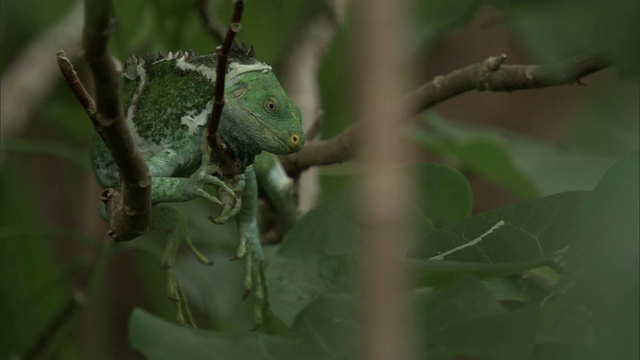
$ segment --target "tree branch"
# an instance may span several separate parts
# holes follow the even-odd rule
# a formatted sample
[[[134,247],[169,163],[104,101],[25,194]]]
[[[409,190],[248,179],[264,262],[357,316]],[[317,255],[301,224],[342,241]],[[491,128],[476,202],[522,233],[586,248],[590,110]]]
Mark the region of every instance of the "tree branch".
[[[92,120],[98,132],[111,152],[118,167],[121,180],[121,188],[107,191],[105,202],[110,215],[110,228],[109,233],[116,241],[129,240],[144,234],[149,227],[151,202],[151,187],[149,171],[126,125],[120,100],[120,81],[119,72],[107,49],[108,40],[115,24],[110,0],[87,0],[85,4],[85,26],[83,36],[83,44],[85,51],[85,58],[91,69],[95,81],[96,107],[96,117]],[[89,113],[88,102],[80,100],[84,108]],[[78,86],[69,84],[77,95],[74,89]]]
[[[222,113],[223,108],[225,104],[224,96],[225,84],[225,77],[227,69],[228,57],[229,52],[232,46],[236,35],[241,30],[241,21],[244,4],[244,0],[234,0],[234,7],[231,22],[228,28],[222,45],[217,47],[216,80],[213,104],[213,108],[207,119],[206,140],[212,152],[221,162],[220,166],[223,174],[228,175],[235,175],[239,172],[237,161],[234,161],[226,156],[226,148],[217,132]]]
[[[313,121],[317,119],[319,115],[321,104],[317,73],[320,67],[322,59],[332,42],[337,30],[344,20],[345,7],[349,0],[325,0],[320,5],[320,9],[311,9],[306,19],[302,21],[303,26],[298,30],[288,44],[281,57],[278,61],[279,79],[293,101],[300,108],[305,129],[309,130]]]
[[[409,109],[408,116],[412,117],[448,99],[472,90],[483,91],[506,92],[527,89],[548,87],[569,84],[580,83],[580,78],[611,66],[609,62],[594,55],[583,55],[559,62],[545,65],[502,65],[507,56],[503,54],[441,76],[437,76],[431,81],[415,89],[402,99],[403,108]],[[290,175],[295,176],[312,166],[333,164],[346,161],[354,157],[360,146],[361,141],[360,137],[362,121],[358,121],[333,138],[309,143],[297,154],[290,155],[283,159],[283,164]]]

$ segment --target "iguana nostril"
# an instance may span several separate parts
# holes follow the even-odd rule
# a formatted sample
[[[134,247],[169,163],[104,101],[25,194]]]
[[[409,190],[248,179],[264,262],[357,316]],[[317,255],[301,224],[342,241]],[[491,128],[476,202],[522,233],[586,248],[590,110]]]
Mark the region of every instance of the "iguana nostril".
[[[290,139],[291,143],[294,145],[298,145],[300,142],[300,137],[297,135],[292,135]]]

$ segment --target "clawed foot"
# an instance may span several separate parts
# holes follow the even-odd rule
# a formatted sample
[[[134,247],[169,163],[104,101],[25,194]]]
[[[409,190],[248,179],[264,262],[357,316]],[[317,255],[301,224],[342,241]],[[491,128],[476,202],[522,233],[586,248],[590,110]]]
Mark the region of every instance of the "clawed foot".
[[[191,313],[187,299],[175,274],[173,267],[180,246],[184,243],[197,260],[203,264],[212,266],[213,262],[203,255],[196,247],[192,240],[187,233],[187,222],[183,215],[179,210],[167,205],[158,205],[153,210],[153,219],[155,229],[160,230],[165,237],[165,246],[161,260],[161,267],[167,271],[167,296],[176,304],[177,316],[177,320],[179,324],[193,327],[197,327]]]
[[[198,328],[193,318],[185,295],[174,273],[173,268],[170,267],[166,269],[167,273],[167,292],[169,299],[175,303],[177,312],[176,317],[179,324],[196,328]]]
[[[250,229],[240,229],[239,245],[236,252],[236,255],[233,260],[244,258],[245,264],[245,275],[243,283],[243,299],[247,298],[252,291],[254,298],[253,311],[253,315],[255,326],[254,330],[258,329],[263,323],[268,307],[268,292],[265,271],[265,265],[264,256],[257,232]]]
[[[177,312],[176,317],[179,324],[198,328],[191,314],[187,299],[176,276],[173,268],[173,264],[180,244],[179,240],[173,239],[167,241],[167,243],[161,264],[161,267],[165,269],[167,274],[167,295],[169,299],[175,303]],[[212,266],[213,262],[200,253],[194,245],[189,237],[185,237],[184,242],[197,259],[203,264]]]
[[[241,194],[245,184],[243,175],[236,178],[225,182],[217,178],[218,183],[216,185],[218,189],[219,198],[223,207],[221,214],[216,217],[210,214],[209,219],[216,224],[221,224],[225,222],[230,218],[235,216],[240,210],[242,206]]]

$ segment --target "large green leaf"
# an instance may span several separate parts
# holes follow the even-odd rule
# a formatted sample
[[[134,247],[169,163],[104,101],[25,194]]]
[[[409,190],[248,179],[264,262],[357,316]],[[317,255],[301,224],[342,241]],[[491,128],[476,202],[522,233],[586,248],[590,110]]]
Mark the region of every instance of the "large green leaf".
[[[586,0],[556,0],[522,1],[492,0],[506,12],[507,23],[522,47],[535,60],[544,62],[562,59],[581,53],[599,51],[612,60],[623,74],[637,77],[640,73],[638,62],[640,55],[639,24],[636,20],[640,14],[640,3],[635,0],[612,0],[608,1]]]
[[[524,199],[571,190],[592,190],[602,176],[616,159],[580,151],[573,151],[497,129],[447,121],[434,113],[430,113],[425,116],[429,131],[415,129],[411,134],[431,150],[453,159],[466,169],[485,178]]]
[[[585,200],[573,225],[576,229],[574,243],[568,256],[566,270],[558,287],[558,296],[552,298],[544,309],[549,318],[545,331],[557,341],[591,347],[588,359],[614,358],[619,359],[636,359],[639,355],[638,345],[640,316],[638,311],[640,273],[639,264],[640,240],[639,217],[639,156],[637,151],[612,167],[603,178],[593,192]],[[570,328],[573,334],[585,334],[580,338],[568,338],[562,334],[558,324],[562,320],[561,325]]]
[[[414,291],[412,301],[416,314],[417,332],[415,336],[420,353],[431,359],[450,359],[455,356],[470,356],[474,358],[503,359],[507,360],[526,359],[532,348],[537,325],[539,311],[536,306],[530,306],[511,312],[505,309],[479,281],[468,277],[463,277],[439,291],[432,293],[422,290]]]
[[[359,263],[356,253],[360,237],[360,229],[351,210],[350,196],[335,198],[320,205],[302,218],[286,236],[278,252],[270,262],[267,273],[269,285],[272,311],[287,325],[291,325],[299,312],[311,302],[321,295],[327,293],[340,293],[349,291]]]
[[[433,224],[435,228],[439,228],[457,223],[467,218],[471,215],[472,205],[472,200],[471,189],[465,177],[459,172],[449,167],[437,164],[422,163],[415,166],[416,199],[415,197],[416,205]]]
[[[521,198],[532,198],[538,195],[539,191],[528,175],[518,168],[499,136],[487,132],[480,134],[475,131],[471,131],[459,125],[450,123],[431,114],[427,117],[429,132],[416,129],[411,132],[412,136],[432,151],[454,159],[465,169],[479,175],[511,192]]]
[[[432,232],[410,252],[411,256],[418,259],[409,262],[424,282],[439,277],[472,272],[478,275],[496,275],[525,270],[539,266],[550,260],[557,251],[569,245],[569,234],[571,230],[565,225],[572,217],[584,198],[586,192],[567,192],[512,205],[479,214],[463,222]]]
[[[160,360],[165,359],[227,359],[231,360],[242,359],[299,359],[302,353],[306,360],[342,359],[353,353],[356,347],[352,339],[356,325],[353,315],[354,309],[353,302],[344,296],[326,296],[320,298],[304,310],[287,335],[281,336],[274,336],[245,331],[231,332],[218,332],[201,330],[184,327],[162,320],[139,309],[134,310],[129,322],[129,338],[132,346],[150,359]]]
[[[359,247],[361,236],[361,228],[356,217],[353,213],[353,187],[346,191],[339,193],[304,216],[286,236],[277,254],[271,259],[267,274],[270,288],[272,310],[286,325],[291,325],[297,314],[307,305],[321,294],[330,293],[341,293],[349,291],[359,267]],[[471,192],[466,179],[458,172],[445,166],[434,164],[420,164],[412,169],[415,176],[416,194],[412,215],[419,235],[423,235],[432,230],[433,225],[437,228],[458,222],[468,217],[471,212]]]

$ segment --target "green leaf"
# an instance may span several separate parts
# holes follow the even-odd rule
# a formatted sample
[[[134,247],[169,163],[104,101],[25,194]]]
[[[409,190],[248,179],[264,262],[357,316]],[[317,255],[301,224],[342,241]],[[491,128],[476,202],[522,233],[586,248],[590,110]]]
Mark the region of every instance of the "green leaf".
[[[259,334],[254,334],[247,332],[213,332],[185,327],[162,320],[140,309],[135,309],[131,316],[129,324],[129,338],[132,347],[141,352],[149,359],[254,359],[263,359],[265,356],[259,356],[260,350],[258,339]]]
[[[359,268],[358,248],[361,237],[361,228],[352,208],[355,203],[351,195],[353,188],[338,193],[301,218],[287,235],[277,253],[270,261],[267,273],[270,289],[270,295],[272,310],[287,326],[291,325],[298,313],[321,294],[349,292]],[[438,164],[420,164],[413,169],[418,187],[415,210],[412,214],[418,221],[432,223],[439,227],[454,223],[468,217],[471,211],[471,195],[469,186],[465,178],[453,169]]]
[[[430,128],[429,132],[417,130],[412,131],[412,136],[433,151],[440,154],[453,157],[456,161],[466,169],[481,176],[521,198],[535,198],[539,192],[532,180],[516,165],[507,148],[496,134],[486,133],[479,135],[465,127],[455,125],[431,114],[426,118]]]
[[[416,337],[421,354],[425,354],[430,359],[450,359],[456,356],[467,356],[484,358],[512,360],[528,358],[533,344],[539,313],[537,306],[528,306],[512,312],[503,308],[487,289],[476,279],[464,277],[441,290],[433,293],[418,290],[414,292],[412,303],[417,312],[416,316],[417,332]]]
[[[428,113],[425,118],[429,128],[429,132],[416,129],[410,134],[432,151],[452,158],[463,167],[524,199],[571,190],[592,190],[615,159],[585,152],[568,150],[512,133],[497,129],[447,121],[433,113]]]
[[[483,281],[484,286],[490,291],[495,299],[499,301],[510,301],[525,302],[529,300],[529,296],[526,291],[525,287],[519,280],[512,277],[507,277],[505,278],[491,278]]]
[[[603,51],[612,61],[616,66],[619,73],[623,76],[637,79],[640,75],[640,31],[640,22],[636,21],[640,13],[640,3],[636,0],[612,0],[604,2],[598,1],[594,3],[594,9],[593,13],[596,21],[595,42],[597,47]]]
[[[533,56],[536,61],[547,62],[566,58],[577,53],[582,53],[592,45],[595,27],[592,11],[591,0],[544,0],[540,1],[510,1],[503,7],[507,13],[507,23],[529,55]],[[555,26],[548,26],[551,22]]]
[[[416,166],[415,173],[415,181],[418,188],[416,202],[417,207],[428,217],[436,228],[440,228],[444,226],[455,224],[467,218],[471,215],[472,205],[472,198],[471,189],[465,177],[456,170],[449,167],[437,164],[428,164],[424,163]]]
[[[639,156],[637,151],[612,167],[603,178],[592,193],[586,198],[576,220],[573,224],[577,230],[572,248],[568,256],[566,270],[558,287],[562,290],[554,301],[559,303],[563,308],[562,315],[575,313],[579,310],[588,314],[587,320],[576,326],[580,331],[586,332],[592,329],[589,345],[594,347],[588,359],[612,358],[619,359],[634,359],[639,357],[638,345],[640,316],[638,311],[640,274],[640,232],[638,219],[640,215],[639,196]]]
[[[245,331],[237,332],[217,332],[188,328],[164,321],[140,309],[135,309],[130,318],[129,327],[129,339],[133,348],[141,352],[149,359],[228,359],[232,360],[241,359],[299,359],[301,354],[308,360],[343,359],[353,353],[356,348],[352,337],[356,332],[356,323],[353,317],[354,309],[353,301],[344,296],[325,296],[320,298],[304,310],[288,334],[280,337]]]
[[[414,257],[425,258],[434,261],[444,260],[494,264],[501,263],[536,261],[549,258],[556,252],[569,244],[566,234],[565,221],[570,218],[585,197],[585,192],[568,192],[510,205],[505,207],[481,213],[464,222],[435,231],[426,238],[424,244],[413,253]]]
[[[592,349],[587,347],[571,345],[550,343],[543,343],[535,346],[530,360],[579,360],[586,359],[590,356]]]
[[[630,75],[637,78],[640,73],[638,62],[640,55],[640,25],[636,20],[640,12],[640,3],[635,0],[613,0],[604,2],[593,0],[564,0],[518,1],[492,0],[506,13],[507,23],[520,45],[536,61],[544,62],[562,59],[581,53],[600,51],[612,60],[623,75]]]
[[[479,214],[461,223],[437,230],[431,233],[415,248],[410,252],[411,256],[420,259],[409,262],[424,281],[431,281],[444,276],[451,276],[457,273],[474,272],[478,275],[492,275],[505,274],[537,267],[545,263],[559,250],[569,245],[568,235],[571,230],[566,227],[566,223],[573,215],[585,196],[585,192],[567,192],[513,205]]]
[[[331,293],[343,293],[349,291],[359,263],[356,253],[356,247],[360,239],[360,229],[352,213],[350,196],[343,195],[321,204],[301,218],[286,236],[277,254],[271,259],[267,272],[267,278],[270,288],[271,309],[284,323],[290,326],[299,312],[322,294]]]

